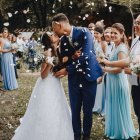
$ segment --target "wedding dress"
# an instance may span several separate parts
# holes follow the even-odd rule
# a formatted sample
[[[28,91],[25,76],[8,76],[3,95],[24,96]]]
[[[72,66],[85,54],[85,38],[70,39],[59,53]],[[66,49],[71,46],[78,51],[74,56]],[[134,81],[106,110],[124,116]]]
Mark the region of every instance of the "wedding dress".
[[[26,112],[23,118],[22,119],[20,126],[16,129],[15,134],[12,140],[74,140],[74,136],[72,126],[72,121],[71,119],[69,107],[67,103],[63,88],[59,79],[55,77],[50,73],[49,74],[45,79],[39,78],[38,79],[32,93]]]

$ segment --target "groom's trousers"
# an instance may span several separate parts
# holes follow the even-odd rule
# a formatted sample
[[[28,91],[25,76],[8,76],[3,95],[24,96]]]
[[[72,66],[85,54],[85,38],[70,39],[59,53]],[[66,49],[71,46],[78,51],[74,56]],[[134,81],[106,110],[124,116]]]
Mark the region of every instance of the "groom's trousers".
[[[79,74],[74,74],[76,75],[69,75],[68,78],[69,92],[70,102],[72,113],[72,121],[74,133],[75,137],[80,137],[81,135],[82,129],[83,131],[83,135],[86,136],[90,136],[92,125],[92,110],[94,105],[96,93],[96,89],[97,85],[96,81],[92,82],[87,81],[83,75]],[[81,110],[83,106],[83,130],[81,127]]]

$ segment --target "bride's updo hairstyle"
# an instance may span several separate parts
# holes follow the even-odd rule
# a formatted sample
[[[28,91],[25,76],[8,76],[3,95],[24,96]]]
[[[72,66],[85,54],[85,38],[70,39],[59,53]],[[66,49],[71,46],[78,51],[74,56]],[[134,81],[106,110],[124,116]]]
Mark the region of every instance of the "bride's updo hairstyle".
[[[51,48],[52,44],[51,45],[51,40],[48,34],[46,33],[45,32],[42,36],[41,41],[42,45],[46,46],[44,47],[44,51],[49,50],[47,49]]]
[[[45,51],[51,48],[52,50],[53,56],[55,53],[55,51],[52,43],[50,37],[53,33],[51,32],[47,32],[43,34],[41,40],[42,45],[46,46],[44,47],[44,51]]]
[[[123,25],[124,24],[118,23],[114,23],[112,26],[112,28],[114,28],[118,30],[122,35],[123,33],[123,36],[121,41],[127,45],[128,48],[128,45],[127,38],[125,34],[125,29]]]

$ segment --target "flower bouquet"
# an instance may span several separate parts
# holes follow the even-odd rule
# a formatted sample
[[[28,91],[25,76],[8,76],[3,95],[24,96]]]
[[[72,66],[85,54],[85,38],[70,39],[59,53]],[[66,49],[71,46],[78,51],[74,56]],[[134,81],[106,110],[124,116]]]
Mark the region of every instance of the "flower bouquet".
[[[106,65],[102,62],[105,58],[106,60],[106,58],[105,54],[101,51],[97,51],[96,53],[95,51],[97,59],[100,65],[101,64],[103,66],[104,66]]]
[[[130,68],[134,74],[140,75],[140,55],[138,55],[136,56],[131,58]]]

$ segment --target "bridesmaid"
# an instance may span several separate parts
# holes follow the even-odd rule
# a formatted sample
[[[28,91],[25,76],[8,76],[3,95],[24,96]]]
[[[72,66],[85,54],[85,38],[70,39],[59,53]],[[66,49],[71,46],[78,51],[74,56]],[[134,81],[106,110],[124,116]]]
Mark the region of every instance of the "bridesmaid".
[[[127,78],[127,75],[126,75],[121,67],[104,67],[103,69],[106,73],[107,71],[106,84],[106,107],[105,126],[105,135],[111,139],[119,139],[119,140],[123,139],[127,139],[132,138],[137,135],[137,134],[134,127],[131,115],[131,111],[129,90],[129,86]],[[114,47],[111,57],[110,55],[110,61],[118,61],[122,59],[125,59],[128,55],[127,43],[126,41],[124,32],[125,30],[123,25],[119,23],[116,23],[112,25],[112,27],[111,38],[115,45],[115,49]]]
[[[0,41],[1,50],[0,50],[2,53],[1,60],[2,72],[4,87],[5,90],[13,90],[18,88],[18,85],[15,74],[14,65],[12,52],[13,52],[10,41],[8,39],[8,35],[9,33],[7,28],[3,28],[2,31],[2,39]]]
[[[102,116],[106,115],[105,114],[105,94],[103,94],[103,93],[102,89],[103,91],[104,82],[102,82],[103,77],[104,76],[100,77],[97,80],[97,84],[98,82],[97,87],[96,94],[95,103],[93,108],[93,112],[95,112]],[[104,30],[102,26],[98,26],[96,25],[94,29],[94,33],[95,41],[94,46],[95,52],[97,57],[101,56],[99,55],[101,54],[105,56],[106,51],[106,47],[107,47],[105,42],[103,38],[103,34]]]

